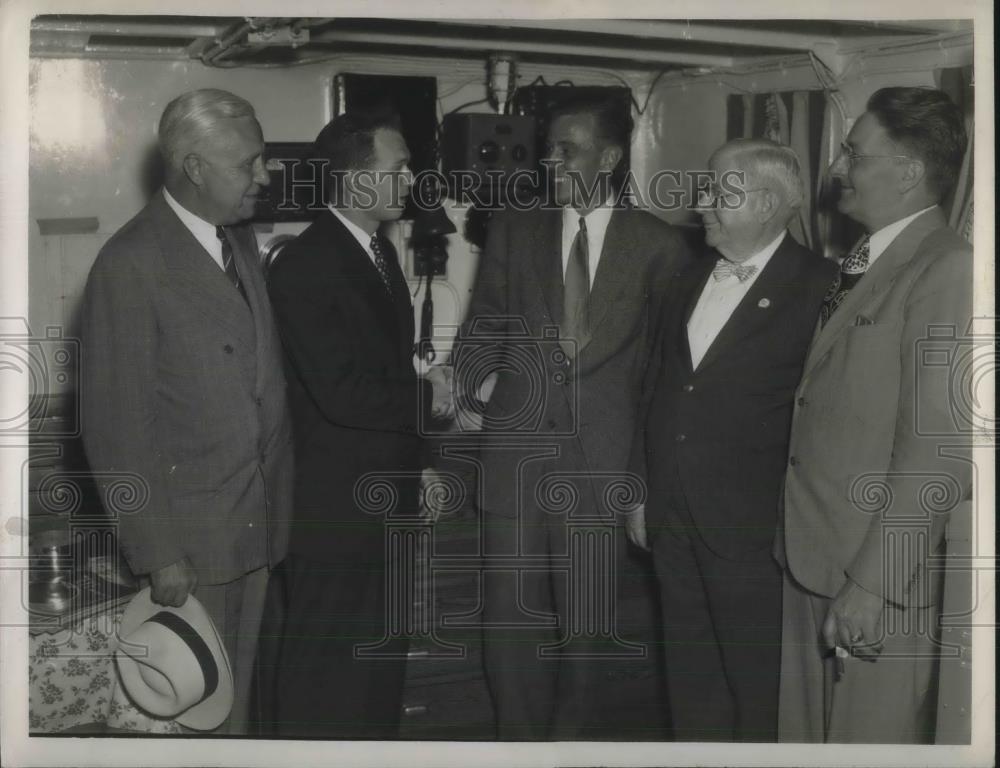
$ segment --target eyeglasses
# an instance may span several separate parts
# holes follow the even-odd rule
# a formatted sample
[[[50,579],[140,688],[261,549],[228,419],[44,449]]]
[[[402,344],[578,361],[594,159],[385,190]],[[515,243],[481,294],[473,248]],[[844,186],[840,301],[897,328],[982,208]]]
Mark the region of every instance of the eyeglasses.
[[[202,162],[233,174],[242,173],[255,173],[259,165],[263,170],[267,171],[267,166],[262,155],[255,156],[237,165],[225,165],[211,161],[203,155],[199,155]]]
[[[710,184],[698,190],[697,208],[712,208],[717,207],[718,202],[722,200],[722,208],[733,209],[740,207],[746,194],[758,191],[764,191],[770,188],[765,187],[746,189],[723,188],[717,184]]]
[[[909,155],[885,155],[863,154],[856,153],[851,147],[844,142],[840,142],[838,155],[834,158],[834,164],[839,158],[844,157],[852,169],[860,161],[866,159],[904,159],[909,157]]]

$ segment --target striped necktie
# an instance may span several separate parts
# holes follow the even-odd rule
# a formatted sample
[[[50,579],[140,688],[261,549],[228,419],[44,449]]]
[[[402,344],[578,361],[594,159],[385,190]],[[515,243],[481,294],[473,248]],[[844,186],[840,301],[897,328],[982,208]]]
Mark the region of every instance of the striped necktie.
[[[216,226],[216,234],[221,244],[222,248],[223,268],[231,283],[238,289],[244,300],[249,305],[248,298],[237,269],[231,244],[222,226]]]
[[[589,334],[589,304],[590,286],[589,263],[589,243],[585,219],[580,217],[578,230],[572,242],[564,282],[564,293],[563,316],[561,326],[561,334],[564,339],[574,341],[578,346],[584,342]],[[571,343],[563,346],[568,355],[573,356],[576,352]]]

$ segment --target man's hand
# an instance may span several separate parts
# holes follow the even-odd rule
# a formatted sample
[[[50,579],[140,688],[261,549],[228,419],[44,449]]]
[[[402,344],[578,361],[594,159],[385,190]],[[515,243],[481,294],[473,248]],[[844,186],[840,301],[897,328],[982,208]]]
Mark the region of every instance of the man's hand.
[[[429,522],[436,522],[439,518],[442,510],[438,503],[442,491],[440,477],[436,470],[432,468],[424,468],[422,472],[420,483],[420,497],[419,501],[420,519]]]
[[[647,538],[644,512],[645,508],[644,504],[638,506],[629,512],[625,513],[625,527],[628,538],[635,546],[648,551],[649,547]]]
[[[432,384],[433,390],[431,413],[434,418],[441,419],[448,419],[453,417],[455,412],[453,385],[453,369],[449,366],[433,366],[425,373],[425,378]]]
[[[839,646],[851,652],[854,656],[870,661],[875,661],[881,652],[883,647],[881,639],[882,619],[885,602],[882,597],[868,592],[849,579],[832,602],[825,620],[822,632],[824,641],[829,648]]]
[[[157,604],[174,607],[180,607],[186,602],[188,595],[197,588],[197,575],[186,557],[178,561],[151,573],[151,600]]]

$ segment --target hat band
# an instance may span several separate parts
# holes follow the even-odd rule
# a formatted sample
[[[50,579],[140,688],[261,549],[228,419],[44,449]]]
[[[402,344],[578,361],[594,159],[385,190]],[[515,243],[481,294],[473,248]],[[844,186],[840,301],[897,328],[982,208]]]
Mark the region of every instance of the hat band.
[[[194,655],[200,666],[204,677],[204,694],[199,701],[203,701],[213,694],[217,688],[219,679],[218,668],[210,649],[200,635],[190,624],[177,614],[164,611],[151,616],[147,621],[159,623],[171,631],[183,640]]]

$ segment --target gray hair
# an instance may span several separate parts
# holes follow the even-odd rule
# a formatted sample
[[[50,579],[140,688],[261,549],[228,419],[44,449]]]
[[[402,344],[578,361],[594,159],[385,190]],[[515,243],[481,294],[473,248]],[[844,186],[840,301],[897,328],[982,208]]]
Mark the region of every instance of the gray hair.
[[[160,150],[168,168],[179,169],[183,163],[184,157],[202,142],[218,130],[220,122],[225,119],[247,117],[255,117],[255,111],[248,101],[225,90],[207,88],[187,92],[173,99],[166,107],[159,122],[158,135]]]
[[[792,148],[767,139],[736,139],[726,143],[715,152],[714,157],[724,153],[735,159],[747,175],[746,184],[747,188],[762,186],[778,194],[791,211],[797,210],[802,204],[804,197],[804,187],[801,176],[801,169],[798,156]]]

